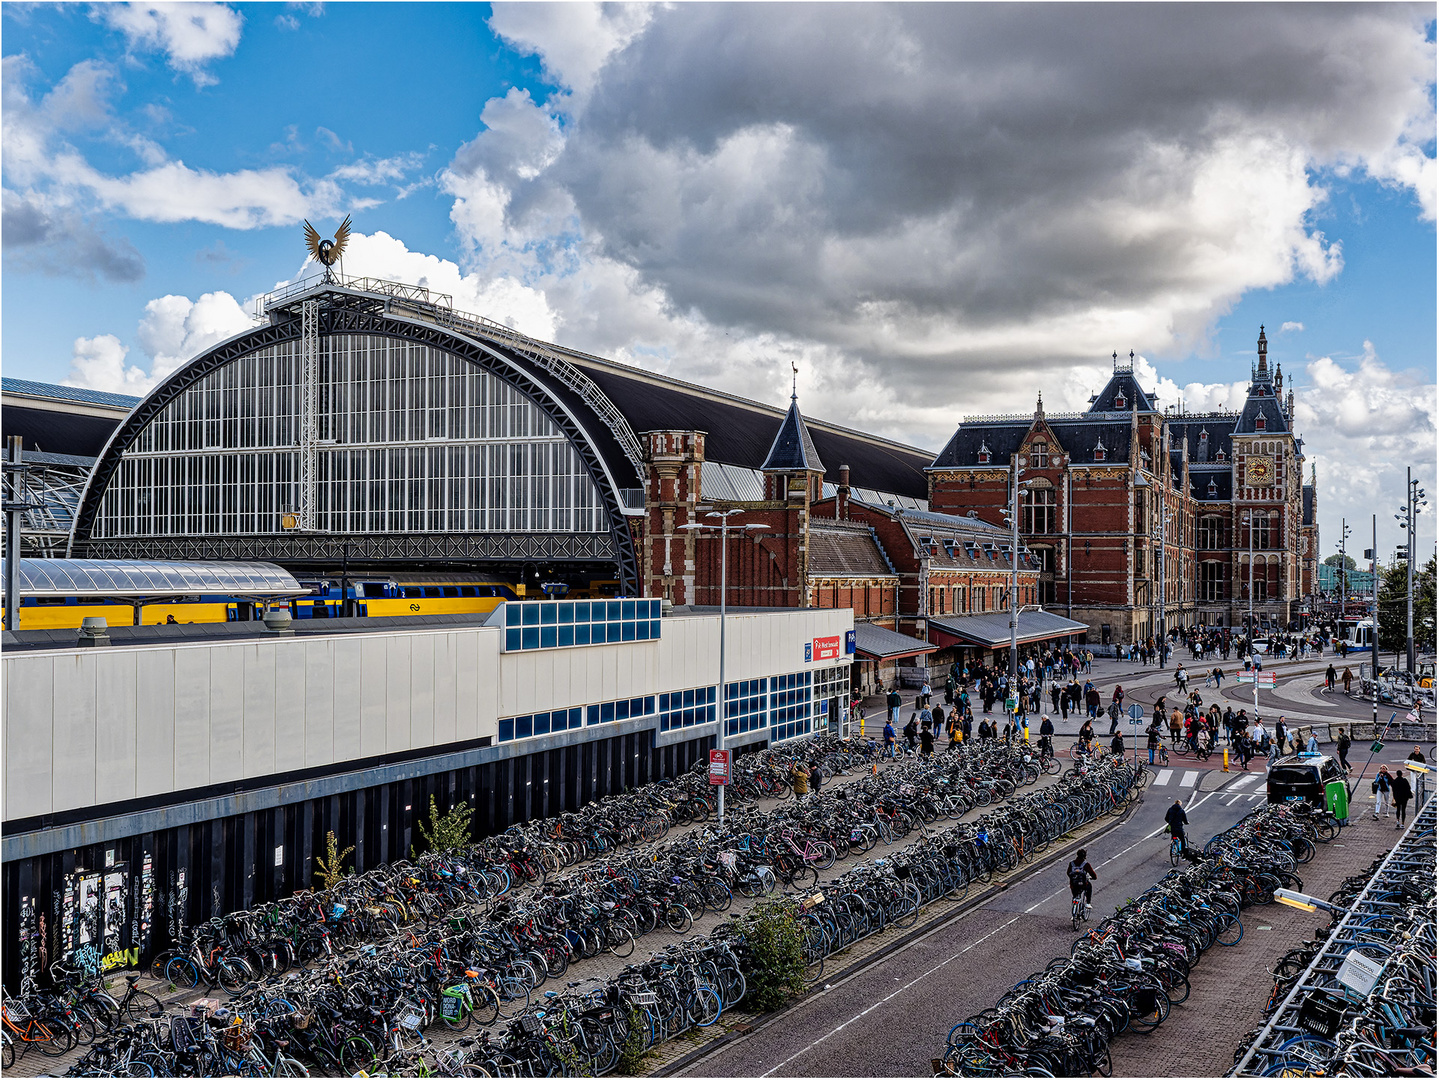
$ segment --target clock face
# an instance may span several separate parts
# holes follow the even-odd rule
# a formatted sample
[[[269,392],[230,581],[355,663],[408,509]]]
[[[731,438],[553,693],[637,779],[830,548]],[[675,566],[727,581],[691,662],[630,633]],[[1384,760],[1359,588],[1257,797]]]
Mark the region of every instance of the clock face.
[[[1252,486],[1259,486],[1268,484],[1271,480],[1273,473],[1273,466],[1269,457],[1258,457],[1249,459],[1246,469],[1247,482]]]

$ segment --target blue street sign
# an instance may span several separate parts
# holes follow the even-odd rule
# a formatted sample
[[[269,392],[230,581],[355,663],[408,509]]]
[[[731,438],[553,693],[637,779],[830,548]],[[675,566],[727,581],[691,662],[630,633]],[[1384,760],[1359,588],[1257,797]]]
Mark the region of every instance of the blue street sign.
[[[1138,704],[1131,704],[1127,709],[1127,713],[1133,722],[1139,722],[1144,718],[1145,710],[1143,706]]]
[[[1137,726],[1141,725],[1143,721],[1141,717],[1136,719],[1131,719],[1127,722],[1132,726]]]

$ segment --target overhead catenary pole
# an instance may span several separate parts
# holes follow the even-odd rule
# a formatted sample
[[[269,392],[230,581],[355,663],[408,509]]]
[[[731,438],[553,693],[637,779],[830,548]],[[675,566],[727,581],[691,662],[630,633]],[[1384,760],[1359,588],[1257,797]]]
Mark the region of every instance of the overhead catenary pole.
[[[6,524],[5,553],[6,565],[4,630],[12,631],[19,629],[20,589],[20,540],[23,512],[21,469],[22,437],[13,435],[8,440],[8,468],[5,476]]]
[[[1371,567],[1372,589],[1371,617],[1372,621],[1372,649],[1371,656],[1373,688],[1372,719],[1376,739],[1378,734],[1379,673],[1379,621],[1377,559],[1378,554],[1377,543],[1377,515],[1371,515],[1372,534]]]

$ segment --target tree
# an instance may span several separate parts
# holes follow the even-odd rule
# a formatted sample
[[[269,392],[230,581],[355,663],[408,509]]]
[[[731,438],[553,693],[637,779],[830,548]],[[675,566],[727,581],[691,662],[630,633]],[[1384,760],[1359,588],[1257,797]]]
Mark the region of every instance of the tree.
[[[429,802],[429,829],[423,821],[417,822],[417,827],[428,850],[438,853],[443,853],[458,850],[468,845],[471,840],[471,822],[473,807],[467,802],[463,802],[453,808],[449,814],[440,817],[435,797],[432,793]]]
[[[1398,665],[1398,657],[1407,652],[1407,563],[1399,561],[1382,572],[1379,602],[1379,644],[1382,651],[1395,653]],[[1435,645],[1436,561],[1432,556],[1429,563],[1415,573],[1413,602],[1415,647],[1417,653],[1434,652]]]
[[[1352,570],[1356,569],[1357,565],[1353,557],[1346,554],[1335,553],[1324,560],[1324,564],[1333,567],[1338,567],[1342,564],[1346,570]]]

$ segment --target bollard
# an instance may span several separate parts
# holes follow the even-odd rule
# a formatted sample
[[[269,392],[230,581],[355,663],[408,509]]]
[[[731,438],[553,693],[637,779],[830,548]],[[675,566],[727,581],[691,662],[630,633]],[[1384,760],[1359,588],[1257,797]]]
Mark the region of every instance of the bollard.
[[[1223,766],[1222,771],[1226,773],[1230,771],[1229,756],[1229,749],[1225,748],[1223,752]]]

